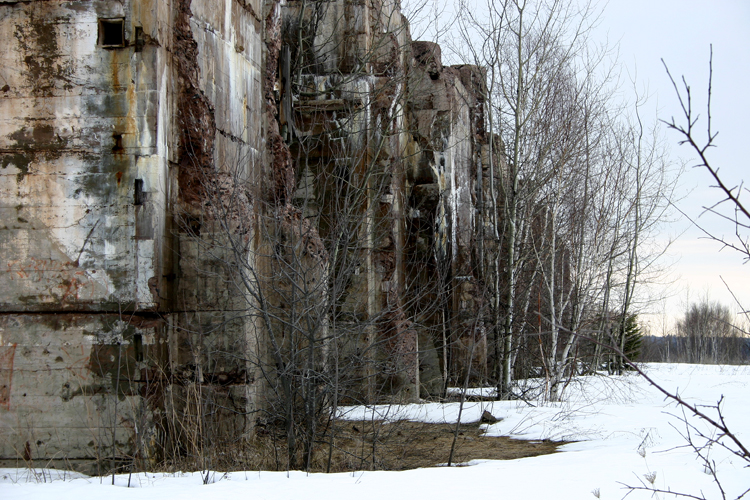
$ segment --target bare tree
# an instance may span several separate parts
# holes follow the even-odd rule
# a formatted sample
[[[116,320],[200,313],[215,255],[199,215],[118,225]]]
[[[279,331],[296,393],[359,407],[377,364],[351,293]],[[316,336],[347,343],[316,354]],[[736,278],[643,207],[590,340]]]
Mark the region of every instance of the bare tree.
[[[557,1],[539,2],[509,1],[488,5],[481,17],[466,8],[459,24],[463,44],[477,64],[487,67],[488,128],[493,139],[488,144],[489,177],[485,180],[487,207],[482,240],[487,242],[483,252],[492,313],[495,377],[500,397],[509,395],[517,359],[531,369],[523,375],[531,375],[540,367],[547,376],[553,396],[566,373],[570,373],[579,349],[576,333],[582,327],[603,332],[601,338],[622,348],[626,335],[618,318],[634,314],[642,302],[641,284],[656,272],[655,263],[662,250],[653,248],[653,236],[666,215],[674,185],[657,128],[647,130],[638,114],[639,102],[631,120],[623,119],[625,108],[612,96],[617,74],[603,65],[608,48],[589,46],[587,36],[596,16],[591,6],[573,7]],[[599,344],[594,348],[592,367],[598,366],[603,352]]]
[[[735,228],[735,235],[731,239],[723,236],[719,236],[695,221],[691,221],[708,237],[718,242],[724,247],[730,248],[740,253],[746,261],[750,259],[750,247],[747,232],[750,228],[750,213],[741,198],[743,193],[747,193],[749,189],[741,183],[735,186],[727,185],[719,175],[719,169],[712,166],[707,156],[708,151],[715,146],[715,140],[718,134],[712,127],[711,105],[713,66],[713,53],[711,47],[711,54],[709,60],[709,71],[707,95],[706,134],[705,139],[701,140],[697,136],[696,126],[699,121],[699,116],[694,113],[691,89],[683,76],[682,80],[683,88],[679,87],[664,61],[662,61],[673,85],[676,94],[683,114],[684,122],[679,124],[674,117],[669,121],[664,121],[670,129],[676,131],[681,137],[679,144],[689,146],[698,156],[698,162],[697,166],[705,168],[714,183],[712,186],[722,193],[723,198],[712,206],[704,207],[704,210],[732,223]]]
[[[742,349],[744,342],[743,330],[735,325],[735,318],[730,308],[717,302],[710,302],[707,297],[699,302],[693,303],[686,309],[683,318],[677,321],[677,336],[667,339],[675,344],[671,348],[672,359],[676,361],[692,363],[710,364],[742,362]]]
[[[720,447],[750,466],[750,450],[743,442],[731,429],[725,419],[722,411],[723,395],[715,405],[702,405],[692,404],[687,401],[678,393],[669,391],[652,379],[635,364],[627,359],[628,364],[643,377],[668,400],[674,402],[682,412],[679,417],[684,427],[682,434],[688,446],[695,454],[704,467],[705,472],[711,475],[723,500],[728,498],[721,476],[716,463],[712,458],[710,454],[712,447]],[[699,500],[705,500],[706,496],[702,493],[698,494],[677,490],[656,488],[653,480],[646,477],[648,483],[641,480],[640,485],[636,486],[625,484],[628,489],[632,491],[642,490],[649,491],[653,494],[663,493],[683,498],[691,498]],[[729,497],[740,500],[750,493],[749,487],[734,497]],[[702,424],[707,424],[708,431],[705,426],[694,423],[696,420]],[[626,359],[623,352],[617,353]]]
[[[718,174],[718,169],[710,165],[706,153],[713,144],[717,133],[712,132],[711,115],[712,56],[709,61],[709,70],[706,139],[702,142],[695,137],[698,120],[693,111],[690,85],[682,78],[684,90],[680,89],[665,64],[665,68],[671,79],[683,113],[684,123],[679,123],[673,118],[667,124],[669,128],[678,132],[681,137],[680,144],[688,144],[699,157],[699,165],[707,170],[723,196],[720,202],[705,209],[733,223],[735,228],[735,238],[729,239],[715,235],[705,228],[701,228],[708,237],[722,244],[737,251],[747,259],[750,255],[746,231],[750,226],[750,215],[739,197],[746,188],[741,185],[733,187],[726,186]],[[712,476],[723,499],[728,497],[715,464],[708,455],[709,448],[716,446],[723,448],[746,463],[750,465],[750,450],[738,435],[733,433],[724,418],[722,411],[722,398],[714,405],[707,406],[693,405],[687,402],[677,393],[673,393],[663,388],[634,365],[630,363],[650,384],[664,394],[666,398],[675,402],[684,411],[682,419],[685,426],[684,437],[688,445],[705,466],[705,470]],[[692,328],[692,323],[696,323],[717,322],[723,324],[729,317],[719,313],[719,318],[710,313],[710,306],[705,308],[695,307],[695,314],[688,313],[683,321],[683,330]],[[633,490],[647,490],[656,493],[666,493],[680,497],[702,499],[706,497],[702,494],[658,489],[652,485],[629,486]],[[710,430],[705,432],[690,422],[693,417],[707,424]],[[750,491],[750,487],[735,497],[738,500],[745,497]],[[729,208],[729,213],[723,213],[719,210],[725,207]],[[703,316],[708,321],[700,321]]]
[[[268,50],[269,70],[264,95],[270,119],[265,181],[260,183],[245,158],[238,158],[212,169],[198,169],[193,176],[202,193],[200,207],[186,207],[179,225],[192,252],[201,257],[195,261],[196,274],[216,286],[227,306],[207,332],[197,320],[184,327],[186,337],[185,356],[194,358],[193,386],[201,390],[203,367],[232,357],[243,361],[248,379],[256,380],[256,397],[267,394],[264,401],[241,416],[257,418],[259,431],[269,433],[287,448],[276,461],[277,468],[298,467],[308,470],[325,460],[330,470],[339,430],[336,410],[341,403],[370,404],[384,400],[416,401],[420,395],[419,356],[435,355],[430,345],[419,346],[416,328],[445,332],[442,344],[444,378],[466,366],[469,375],[474,357],[452,356],[454,366],[447,362],[452,351],[481,351],[483,330],[476,318],[469,334],[462,337],[450,308],[457,299],[449,276],[452,270],[449,222],[450,198],[459,190],[447,191],[445,166],[437,157],[466,147],[475,137],[456,139],[429,120],[420,123],[414,103],[440,66],[433,49],[416,54],[418,62],[410,69],[413,46],[397,2],[345,3],[343,12],[331,2],[289,1],[282,12],[268,16],[268,32],[281,34]],[[432,206],[420,206],[410,198],[411,183],[437,188]],[[410,251],[411,232],[430,231],[425,252]],[[442,168],[439,183],[422,185],[408,176],[422,176],[431,167]],[[211,334],[232,327],[236,342],[220,344]],[[464,75],[470,84],[473,69],[451,71],[457,87]],[[376,467],[376,439],[368,453],[361,463]],[[417,158],[423,151],[433,164],[425,169]],[[327,457],[321,460],[322,443],[327,444]],[[217,412],[214,405],[203,412],[207,416]],[[362,20],[375,26],[372,30],[358,23]],[[447,113],[426,111],[443,118]]]
[[[560,102],[571,102],[563,97],[577,58],[581,54],[592,20],[593,12],[590,6],[576,7],[558,1],[530,2],[511,1],[488,4],[482,19],[465,9],[461,24],[464,41],[469,47],[476,63],[488,68],[489,129],[495,140],[490,141],[490,177],[489,196],[492,206],[489,224],[493,231],[488,236],[496,249],[487,258],[492,279],[493,327],[495,351],[495,374],[499,395],[507,395],[510,389],[517,339],[525,324],[525,318],[518,317],[518,312],[528,309],[528,283],[523,283],[522,275],[534,275],[533,254],[524,243],[532,230],[530,225],[540,207],[539,192],[564,161],[556,148],[568,134],[565,116],[554,116],[561,120],[550,120],[555,113],[560,114]]]

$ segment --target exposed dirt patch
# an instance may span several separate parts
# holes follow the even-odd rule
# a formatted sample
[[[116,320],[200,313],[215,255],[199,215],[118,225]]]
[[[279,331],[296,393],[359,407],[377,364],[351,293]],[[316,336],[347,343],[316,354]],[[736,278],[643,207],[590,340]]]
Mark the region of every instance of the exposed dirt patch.
[[[351,469],[402,470],[434,466],[447,463],[454,437],[455,425],[441,424],[429,424],[403,421],[389,424],[377,422],[349,422],[347,426],[339,429],[339,436],[336,440],[336,451],[350,453]],[[516,440],[504,437],[491,437],[483,436],[478,423],[460,425],[452,463],[465,463],[471,460],[483,459],[506,460],[555,453],[560,443],[545,441],[530,441]]]
[[[330,429],[324,438],[318,441],[313,451],[310,463],[310,472],[341,472],[361,470],[403,470],[439,466],[448,462],[456,425],[422,423],[403,421],[392,423],[385,423],[377,421],[339,421],[334,433],[332,448]],[[212,468],[216,470],[273,470],[306,469],[302,452],[297,455],[298,463],[290,466],[287,460],[287,444],[282,429],[269,426],[256,429],[256,436],[252,443],[239,445],[210,458]],[[516,440],[504,437],[484,437],[477,422],[460,426],[452,463],[458,465],[481,459],[506,460],[556,453],[562,442]],[[189,469],[191,465],[170,463],[175,468]]]

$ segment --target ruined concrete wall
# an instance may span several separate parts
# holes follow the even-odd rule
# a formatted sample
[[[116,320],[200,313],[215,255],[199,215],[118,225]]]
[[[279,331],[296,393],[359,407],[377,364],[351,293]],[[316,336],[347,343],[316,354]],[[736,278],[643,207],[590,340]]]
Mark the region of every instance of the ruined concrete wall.
[[[0,345],[3,349],[4,399],[0,412],[0,454],[1,458],[89,460],[93,462],[139,449],[146,438],[133,430],[148,417],[141,413],[145,378],[158,372],[163,329],[154,314],[162,302],[158,290],[169,268],[168,218],[165,209],[169,194],[168,155],[170,122],[168,45],[171,31],[169,11],[159,2],[145,0],[124,3],[100,2],[25,2],[0,4],[0,37],[6,49],[0,57],[0,167],[0,210],[3,222],[0,231],[0,251],[6,258],[0,274]],[[120,370],[120,377],[111,369],[116,362]]]
[[[232,295],[225,280],[207,275],[226,272],[204,243],[223,247],[227,239],[211,238],[210,222],[202,236],[184,230],[195,222],[200,227],[212,194],[242,192],[241,209],[233,208],[236,218],[251,220],[253,185],[264,145],[261,92],[262,72],[262,1],[189,1],[131,0],[123,2],[0,2],[0,37],[6,49],[0,56],[0,252],[6,256],[0,276],[0,459],[57,459],[106,467],[135,458],[160,458],[154,452],[164,445],[167,413],[187,409],[164,405],[186,386],[197,383],[217,387],[214,402],[226,408],[234,404],[242,418],[229,424],[233,436],[245,432],[251,391],[246,361],[234,355],[232,363],[192,356],[193,334],[212,330],[222,353],[247,345],[248,326],[240,323],[227,326],[227,315],[206,312],[236,307],[222,299]],[[195,364],[205,365],[196,379]]]
[[[282,40],[289,52],[294,128],[291,151],[297,173],[294,203],[316,224],[333,260],[330,278],[333,323],[339,326],[334,334],[343,357],[340,363],[350,386],[343,391],[350,401],[372,401],[380,395],[397,396],[409,400],[418,400],[417,335],[403,311],[404,274],[403,266],[404,219],[403,161],[406,141],[404,106],[407,84],[406,74],[411,60],[409,27],[395,2],[341,0],[333,2],[287,2],[284,12]]]
[[[166,68],[164,49],[149,42],[137,53],[132,40],[135,25],[152,30],[155,38],[158,26],[147,26],[128,9],[105,2],[94,2],[84,7],[74,2],[2,4],[4,15],[0,34],[8,50],[1,55],[4,86],[0,135],[3,228],[2,249],[10,257],[0,277],[0,307],[6,310],[120,310],[124,306],[146,308],[157,305],[147,281],[159,271],[163,223],[145,212],[164,210],[166,137],[157,130],[158,116],[169,117],[163,84]],[[122,19],[124,47],[104,48],[99,40],[99,19]]]
[[[473,255],[479,148],[483,142],[480,71],[471,67],[443,68],[436,45],[413,44],[396,0],[339,0],[324,2],[265,0],[143,0],[75,2],[0,2],[0,39],[7,48],[0,56],[0,252],[8,257],[0,270],[0,460],[45,460],[52,457],[106,468],[141,458],[159,460],[158,450],[185,450],[185,444],[246,438],[262,408],[275,362],[266,343],[270,333],[284,334],[287,326],[304,336],[337,340],[353,384],[345,388],[354,400],[375,400],[380,392],[410,400],[442,391],[443,332],[457,370],[482,370],[481,285]],[[330,340],[320,344],[319,369],[325,372]],[[291,311],[290,302],[307,314],[308,325]],[[461,366],[461,361],[478,347],[480,354]],[[314,291],[299,301],[293,294],[305,289]]]
[[[46,466],[73,467],[104,474],[111,466],[130,460],[137,449],[144,464],[156,458],[154,445],[161,440],[157,432],[159,415],[154,409],[161,399],[163,372],[153,361],[165,357],[166,340],[157,321],[123,317],[116,314],[89,315],[70,313],[46,314],[0,315],[0,328],[4,338],[18,341],[0,348],[5,353],[0,378],[7,389],[0,412],[3,461],[9,465],[32,465],[39,461]]]
[[[476,196],[478,157],[483,137],[482,71],[470,66],[443,68],[438,45],[411,41],[407,24],[395,2],[341,0],[336,2],[288,2],[284,12],[282,41],[290,47],[290,77],[297,85],[292,99],[299,146],[292,146],[291,156],[298,159],[295,202],[317,221],[324,240],[342,234],[341,214],[347,212],[355,222],[356,237],[347,237],[352,247],[348,254],[356,269],[344,280],[338,274],[330,279],[346,281],[348,289],[338,313],[359,341],[347,338],[345,365],[363,364],[355,376],[367,381],[369,396],[377,386],[416,399],[420,393],[439,394],[443,384],[438,349],[443,332],[447,331],[446,343],[455,343],[454,364],[466,355],[462,349],[475,343],[458,341],[483,330],[476,320],[481,306],[481,287],[474,257]],[[342,201],[361,189],[360,206],[345,206]],[[486,347],[480,340],[474,356],[481,371]],[[347,188],[341,189],[342,176]]]
[[[480,156],[482,146],[486,141],[483,128],[483,87],[484,75],[480,68],[469,66],[443,67],[439,45],[429,42],[413,42],[414,65],[409,75],[408,116],[415,145],[414,154],[410,155],[406,175],[410,206],[409,213],[410,240],[406,247],[409,263],[410,279],[422,295],[415,310],[425,326],[420,335],[424,392],[438,394],[442,380],[437,379],[437,356],[441,356],[442,372],[450,371],[457,378],[451,383],[461,383],[467,371],[471,371],[473,379],[479,381],[486,376],[486,336],[481,322],[483,285],[476,256],[477,225],[475,219],[482,182]]]
[[[264,6],[261,0],[195,0],[176,2],[176,119],[179,135],[175,161],[180,171],[175,207],[176,280],[172,306],[175,311],[171,319],[171,366],[181,377],[171,388],[176,413],[190,413],[189,418],[206,429],[206,435],[192,437],[215,442],[247,436],[256,417],[257,361],[251,354],[257,348],[262,336],[248,311],[255,305],[244,286],[241,274],[253,266],[255,204],[260,195],[265,143],[264,103],[262,97],[264,24],[262,20]],[[193,407],[189,402],[200,393],[204,404]]]

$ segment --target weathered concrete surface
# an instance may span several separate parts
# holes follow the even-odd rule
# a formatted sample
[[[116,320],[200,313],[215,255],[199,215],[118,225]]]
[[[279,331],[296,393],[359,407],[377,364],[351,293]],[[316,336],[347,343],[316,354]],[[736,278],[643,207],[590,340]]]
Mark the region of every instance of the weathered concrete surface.
[[[350,277],[332,276],[331,280],[346,281],[347,290],[342,296],[341,319],[356,318],[355,339],[340,337],[346,366],[362,364],[353,377],[369,387],[357,396],[367,400],[379,386],[413,401],[426,394],[439,395],[443,387],[439,354],[450,359],[454,372],[474,363],[475,379],[484,377],[486,343],[478,317],[482,304],[474,247],[475,221],[478,159],[483,137],[482,71],[474,67],[443,67],[437,44],[411,41],[407,24],[394,1],[337,1],[312,7],[300,1],[287,2],[284,12],[282,41],[290,46],[291,75],[300,89],[292,100],[299,143],[291,147],[291,156],[298,159],[295,201],[318,222],[323,240],[341,237],[344,217],[350,217],[357,237],[346,236],[352,244]],[[368,193],[352,206],[344,202],[353,191]],[[305,33],[302,48],[295,34]],[[337,179],[346,177],[346,189]],[[466,356],[473,350],[473,362]]]
[[[129,317],[124,321],[119,314],[98,314],[63,313],[47,314],[0,315],[0,341],[4,355],[0,357],[0,384],[7,384],[7,397],[0,401],[0,428],[2,435],[3,460],[18,460],[23,463],[35,460],[54,460],[59,467],[70,464],[96,470],[97,466],[108,466],[105,460],[111,457],[120,460],[138,450],[144,459],[154,458],[151,443],[158,440],[153,422],[155,401],[151,401],[165,377],[163,367],[154,362],[162,357],[166,346],[162,322],[152,318]]]
[[[180,145],[175,162],[179,165],[179,192],[175,212],[175,248],[178,255],[171,307],[185,313],[173,315],[170,358],[173,370],[182,373],[182,384],[174,388],[176,411],[190,413],[191,390],[202,394],[217,411],[211,410],[208,415],[193,415],[189,418],[206,418],[209,426],[217,426],[210,438],[214,440],[247,438],[257,417],[259,367],[255,353],[262,343],[261,334],[247,310],[254,306],[234,268],[253,264],[255,199],[259,198],[264,180],[261,175],[265,145],[265,116],[262,96],[263,74],[263,2],[259,0],[183,1],[177,2],[176,81],[180,86],[175,119],[180,133]]]
[[[205,440],[237,440],[248,436],[269,392],[274,364],[266,341],[278,333],[282,347],[294,345],[289,332],[320,339],[315,367],[325,371],[333,338],[349,370],[340,390],[352,401],[375,400],[381,392],[410,401],[441,393],[447,369],[481,378],[486,347],[481,323],[481,282],[474,256],[475,212],[481,179],[480,151],[484,141],[480,70],[472,67],[442,67],[437,46],[413,42],[396,0],[304,2],[297,0],[207,0],[41,1],[0,3],[0,126],[0,281],[0,460],[45,460],[54,456],[95,469],[141,459],[159,460],[159,451]]]
[[[0,36],[6,48],[0,58],[4,89],[0,103],[0,201],[3,225],[0,229],[0,251],[6,258],[0,277],[0,345],[13,354],[2,368],[8,371],[5,410],[0,410],[0,457],[4,459],[62,459],[100,463],[106,456],[120,459],[137,451],[146,459],[150,452],[143,439],[155,428],[147,423],[153,415],[143,383],[152,383],[160,371],[161,351],[147,346],[161,343],[161,327],[154,326],[152,313],[162,305],[158,290],[169,265],[166,204],[168,180],[169,72],[165,49],[170,20],[158,2],[26,2],[0,5]],[[114,48],[103,47],[100,19],[117,20],[122,30]],[[134,39],[137,26],[146,42],[136,50]]]
[[[427,346],[422,345],[425,376],[423,387],[426,393],[437,394],[443,381],[435,380],[435,357],[440,354],[443,372],[450,371],[456,377],[451,383],[462,383],[467,370],[475,381],[486,378],[487,342],[481,319],[484,305],[479,263],[476,252],[476,228],[477,195],[482,189],[480,154],[484,143],[483,88],[484,75],[480,68],[469,66],[443,67],[439,47],[432,42],[415,42],[411,45],[414,56],[414,65],[409,75],[409,90],[408,110],[415,143],[414,154],[410,155],[406,175],[407,190],[410,194],[410,238],[407,250],[411,282],[416,283],[423,296],[418,307],[431,339]]]
[[[418,344],[416,331],[404,313],[402,296],[405,286],[402,251],[404,238],[403,153],[410,136],[405,131],[404,103],[407,95],[406,74],[411,58],[408,24],[400,13],[397,2],[339,0],[310,6],[300,1],[287,2],[283,14],[282,40],[289,47],[290,77],[296,84],[297,93],[292,95],[294,141],[290,148],[296,172],[295,200],[318,226],[322,240],[329,244],[329,252],[336,260],[329,281],[338,304],[331,313],[347,335],[334,333],[339,351],[343,353],[348,386],[344,391],[350,400],[371,401],[380,393],[413,401],[419,398]],[[306,35],[301,45],[297,33]]]
[[[0,102],[0,193],[4,225],[0,248],[9,258],[0,275],[0,310],[5,310],[116,309],[124,304],[139,307],[154,307],[156,303],[147,284],[149,278],[158,274],[162,240],[163,220],[152,219],[146,235],[134,244],[137,212],[133,202],[136,178],[142,182],[146,210],[164,205],[159,179],[164,176],[165,160],[160,157],[156,123],[159,110],[159,64],[157,47],[147,45],[136,55],[129,49],[104,49],[97,45],[98,18],[125,18],[123,6],[100,2],[89,5],[87,16],[78,2],[32,2],[6,5],[0,34],[8,49],[2,54],[3,80],[8,89]],[[132,37],[132,25],[140,22],[130,18],[125,36]]]
[[[5,49],[0,56],[0,253],[5,257],[0,271],[0,459],[61,459],[101,464],[112,455],[118,460],[153,457],[169,428],[164,419],[163,385],[203,383],[193,378],[175,380],[174,373],[186,373],[181,363],[193,366],[197,359],[183,360],[178,353],[190,348],[190,335],[196,322],[209,329],[226,318],[201,311],[217,304],[202,298],[227,296],[227,284],[220,279],[207,284],[202,297],[179,295],[179,290],[195,289],[198,276],[190,247],[197,246],[192,235],[181,232],[180,221],[202,204],[180,185],[181,165],[194,164],[197,135],[186,134],[179,104],[198,95],[214,126],[205,152],[210,169],[239,169],[245,175],[256,170],[264,145],[261,92],[262,57],[261,0],[188,1],[130,0],[122,2],[41,1],[0,3],[0,38]],[[237,412],[246,422],[249,389],[245,361],[206,365],[218,373],[203,373],[204,380],[241,388],[243,405]],[[239,326],[220,342],[246,342],[247,328]],[[194,60],[186,62],[178,48],[194,47]],[[175,315],[185,307],[192,308],[192,315]]]

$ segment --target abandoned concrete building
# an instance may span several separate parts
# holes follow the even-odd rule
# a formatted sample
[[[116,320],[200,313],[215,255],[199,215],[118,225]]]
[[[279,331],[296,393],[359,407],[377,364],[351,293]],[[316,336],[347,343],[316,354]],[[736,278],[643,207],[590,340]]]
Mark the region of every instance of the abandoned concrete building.
[[[296,398],[288,391],[295,376],[318,388],[336,378],[333,391],[342,402],[374,402],[386,397],[412,400],[440,394],[449,373],[486,370],[486,341],[480,319],[483,177],[488,177],[482,70],[472,65],[443,67],[439,45],[413,41],[397,0],[94,0],[0,1],[0,195],[0,460],[91,465],[106,455],[151,457],[202,425],[233,439],[250,436],[257,421],[281,407],[274,398]],[[459,363],[460,350],[470,352],[470,363]]]

